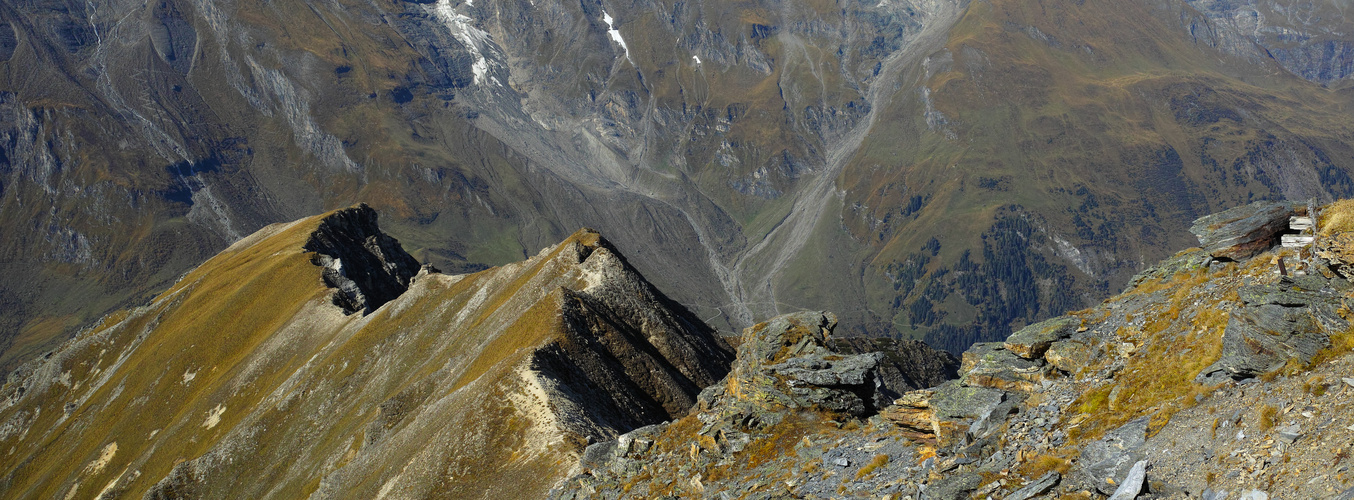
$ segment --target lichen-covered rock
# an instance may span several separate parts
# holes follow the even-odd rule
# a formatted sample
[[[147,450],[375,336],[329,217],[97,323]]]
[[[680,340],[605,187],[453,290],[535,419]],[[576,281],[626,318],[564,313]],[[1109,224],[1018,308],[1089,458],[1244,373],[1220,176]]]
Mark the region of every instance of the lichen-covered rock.
[[[1012,334],[1003,344],[1006,350],[1026,359],[1034,359],[1042,357],[1053,342],[1070,337],[1075,330],[1080,324],[1080,320],[1070,316],[1061,316],[1027,326]]]
[[[972,387],[987,387],[1004,390],[1028,392],[1032,390],[1035,384],[1047,378],[1049,371],[1048,365],[1041,359],[1029,359],[1023,358],[1004,348],[1002,343],[977,344],[964,354],[960,382],[964,385]]]
[[[702,408],[713,408],[723,403],[732,411],[817,408],[860,416],[872,413],[877,409],[875,401],[876,385],[874,371],[882,355],[878,353],[843,355],[827,347],[827,342],[836,323],[835,314],[824,312],[803,312],[783,315],[744,330],[733,369],[724,383],[709,388],[700,394]]]
[[[1094,337],[1075,338],[1052,343],[1048,350],[1044,354],[1044,359],[1051,365],[1057,369],[1067,373],[1077,373],[1091,364],[1092,361],[1102,353],[1100,340]]]
[[[1189,230],[1198,238],[1201,245],[1212,257],[1239,260],[1249,258],[1274,246],[1280,232],[1287,230],[1289,217],[1295,213],[1292,205],[1288,203],[1264,202],[1256,202],[1246,205],[1237,207],[1197,219]]]
[[[1238,292],[1244,305],[1231,311],[1223,337],[1222,353],[1219,360],[1202,371],[1199,376],[1200,381],[1219,379],[1223,375],[1238,379],[1253,377],[1277,369],[1292,359],[1308,363],[1318,351],[1328,346],[1330,333],[1347,330],[1349,324],[1335,312],[1341,306],[1341,298],[1323,279],[1313,276],[1296,278],[1285,277],[1273,285],[1243,287]]]

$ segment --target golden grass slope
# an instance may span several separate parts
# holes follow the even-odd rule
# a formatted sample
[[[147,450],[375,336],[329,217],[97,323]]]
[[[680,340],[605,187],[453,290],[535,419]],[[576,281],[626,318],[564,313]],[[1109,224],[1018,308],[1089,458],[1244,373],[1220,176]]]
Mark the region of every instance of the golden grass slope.
[[[6,381],[0,401],[0,490],[4,498],[83,498],[109,492],[121,497],[330,498],[474,498],[489,494],[537,498],[572,468],[587,437],[606,438],[629,429],[634,420],[605,413],[606,405],[587,406],[579,381],[552,373],[541,357],[545,351],[588,352],[619,374],[613,378],[638,389],[629,398],[681,401],[681,395],[652,394],[677,387],[629,380],[638,370],[609,355],[620,349],[596,349],[586,331],[569,330],[561,305],[581,299],[612,314],[615,329],[653,340],[632,350],[644,352],[644,363],[670,370],[668,378],[706,385],[723,374],[683,360],[704,349],[708,332],[680,325],[685,311],[654,313],[658,319],[637,326],[621,313],[647,301],[661,305],[664,300],[593,232],[584,231],[526,261],[467,275],[420,274],[404,294],[368,315],[346,316],[328,301],[328,291],[302,245],[324,215],[288,224],[270,226],[230,247],[189,274],[147,306],[115,314],[50,354],[25,365]],[[631,290],[632,305],[615,299],[612,289]]]

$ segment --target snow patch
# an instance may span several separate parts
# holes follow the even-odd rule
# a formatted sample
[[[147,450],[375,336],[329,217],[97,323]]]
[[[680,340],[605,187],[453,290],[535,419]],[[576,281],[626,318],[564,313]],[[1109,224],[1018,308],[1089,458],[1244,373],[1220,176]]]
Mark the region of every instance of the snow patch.
[[[188,371],[186,370],[182,377],[182,383],[187,384],[194,380],[197,374],[197,371]]]
[[[613,26],[614,19],[605,11],[603,11],[603,21],[607,24],[609,36],[623,48],[626,58],[633,66],[635,64],[633,59],[630,54],[627,45],[618,29]]]
[[[698,56],[693,55],[693,59],[695,64],[700,66],[701,62]]]
[[[488,49],[492,43],[490,36],[487,32],[476,27],[473,19],[456,11],[449,0],[439,0],[432,8],[434,15],[441,20],[451,32],[453,36],[465,46],[475,58],[475,62],[472,66],[473,80],[474,84],[481,85],[490,80],[488,76],[489,68],[489,60],[484,56],[484,51]],[[467,5],[474,5],[469,0]],[[492,81],[498,83],[496,79]]]

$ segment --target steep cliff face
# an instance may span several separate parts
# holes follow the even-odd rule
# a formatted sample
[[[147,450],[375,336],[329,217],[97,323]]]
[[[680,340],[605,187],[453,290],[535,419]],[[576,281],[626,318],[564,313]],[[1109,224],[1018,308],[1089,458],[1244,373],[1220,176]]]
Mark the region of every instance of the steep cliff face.
[[[652,287],[597,233],[585,230],[523,262],[466,275],[443,275],[418,267],[391,238],[378,230],[371,208],[359,207],[266,228],[240,241],[189,274],[148,306],[115,314],[47,356],[26,364],[7,378],[0,415],[0,439],[11,452],[0,462],[2,488],[11,496],[54,497],[109,494],[153,498],[212,497],[265,498],[432,497],[465,498],[490,494],[538,497],[575,467],[585,444],[685,414],[700,389],[723,378],[733,356],[710,328]],[[336,291],[326,270],[338,270],[344,280]],[[321,268],[325,256],[343,264]]]
[[[1303,78],[1334,88],[1348,88],[1354,75],[1354,40],[1350,37],[1354,24],[1348,12],[1349,5],[1339,1],[1289,2],[1245,0],[1189,0],[1188,4],[1197,10],[1207,21],[1195,16],[1181,16],[1191,35],[1199,41],[1251,59],[1273,59],[1289,71]]]

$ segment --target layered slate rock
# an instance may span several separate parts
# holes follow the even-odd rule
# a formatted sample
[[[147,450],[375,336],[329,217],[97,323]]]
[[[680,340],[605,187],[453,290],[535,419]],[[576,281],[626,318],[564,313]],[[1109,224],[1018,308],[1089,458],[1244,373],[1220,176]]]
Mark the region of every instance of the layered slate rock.
[[[832,339],[829,346],[844,354],[865,354],[876,352],[883,354],[875,372],[879,384],[878,393],[887,401],[895,399],[910,391],[932,387],[958,377],[959,360],[946,351],[935,349],[918,340],[906,340],[900,341],[889,338],[874,338],[853,337]]]
[[[783,409],[816,408],[859,416],[876,412],[876,368],[883,355],[879,353],[844,355],[829,348],[827,342],[837,323],[836,315],[828,312],[803,312],[783,315],[744,330],[735,363],[725,382],[703,391],[700,397],[703,408],[710,409],[723,404],[736,411],[772,411]]]
[[[1049,367],[1043,359],[1027,359],[1005,348],[1004,343],[977,343],[964,353],[960,381],[965,385],[975,387],[988,387],[1005,390],[1028,392],[1032,390],[1035,384],[1047,378],[1049,374]]]
[[[1043,357],[1045,353],[1054,342],[1065,339],[1071,336],[1080,324],[1080,320],[1066,315],[1030,325],[1012,334],[1002,345],[1005,349],[1025,359],[1035,359]]]
[[[336,211],[322,219],[303,247],[306,251],[315,252],[311,262],[323,268],[322,277],[327,285],[336,289],[332,297],[332,302],[349,314],[358,312],[369,313],[403,293],[408,287],[411,279],[420,271],[420,264],[400,246],[399,241],[379,230],[376,211],[364,203],[356,207]]]
[[[1244,287],[1238,291],[1244,306],[1231,310],[1224,334],[1221,358],[1199,375],[1198,380],[1205,381],[1224,375],[1239,379],[1257,376],[1279,368],[1291,360],[1307,363],[1322,349],[1329,345],[1331,333],[1344,331],[1350,326],[1336,311],[1342,304],[1341,296],[1326,279],[1316,276],[1282,277],[1276,284]]]
[[[1278,242],[1280,233],[1288,229],[1288,218],[1296,212],[1290,203],[1257,202],[1246,205],[1237,207],[1197,219],[1189,230],[1198,238],[1201,247],[1214,258],[1234,260],[1246,259],[1265,251],[1272,247]]]

